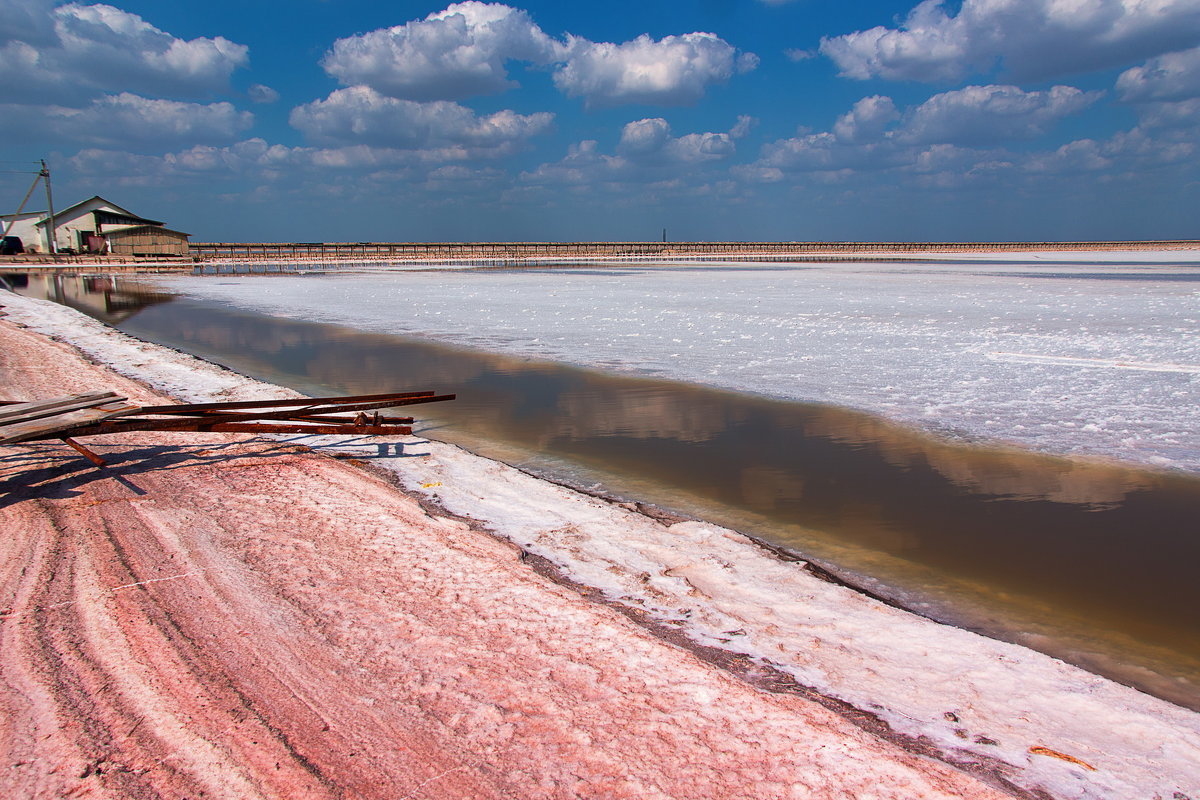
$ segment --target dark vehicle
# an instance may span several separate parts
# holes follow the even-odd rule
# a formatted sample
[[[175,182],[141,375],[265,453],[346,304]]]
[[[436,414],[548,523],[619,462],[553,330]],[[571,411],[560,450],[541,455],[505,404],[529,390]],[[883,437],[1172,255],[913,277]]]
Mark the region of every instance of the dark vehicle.
[[[21,254],[25,252],[23,244],[20,238],[16,236],[5,236],[0,244],[0,255],[10,255]]]

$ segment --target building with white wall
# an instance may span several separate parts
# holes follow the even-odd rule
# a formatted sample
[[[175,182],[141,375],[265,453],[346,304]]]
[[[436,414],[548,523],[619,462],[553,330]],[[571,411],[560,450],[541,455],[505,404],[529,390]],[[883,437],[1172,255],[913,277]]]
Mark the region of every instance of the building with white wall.
[[[142,256],[182,256],[188,254],[188,234],[166,228],[162,222],[141,217],[98,196],[93,197],[56,212],[53,221],[54,240],[57,252],[102,253]],[[49,238],[51,220],[46,212],[0,216],[5,236],[19,237],[26,252],[50,253]]]

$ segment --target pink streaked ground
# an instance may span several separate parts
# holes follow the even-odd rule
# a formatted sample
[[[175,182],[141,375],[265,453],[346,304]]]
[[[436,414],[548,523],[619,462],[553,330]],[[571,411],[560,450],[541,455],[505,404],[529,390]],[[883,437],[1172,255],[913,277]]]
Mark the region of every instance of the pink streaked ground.
[[[98,472],[61,444],[0,448],[0,730],[0,796],[16,798],[107,797],[330,798],[910,798],[1007,796],[948,766],[906,751],[805,698],[763,691],[653,635],[621,614],[536,573],[515,548],[461,522],[432,515],[389,482],[344,461],[279,444],[235,436],[146,434],[95,446],[114,466]],[[64,345],[0,320],[0,381],[7,399],[28,399],[105,388],[148,402],[161,399],[142,387],[88,362]]]

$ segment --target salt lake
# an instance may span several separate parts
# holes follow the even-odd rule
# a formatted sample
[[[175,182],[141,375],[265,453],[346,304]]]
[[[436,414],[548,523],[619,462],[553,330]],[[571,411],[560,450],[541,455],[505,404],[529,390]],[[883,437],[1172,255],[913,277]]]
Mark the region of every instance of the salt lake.
[[[1200,706],[1200,620],[1192,566],[1200,552],[1200,406],[1197,397],[1200,268],[1173,255],[1155,261],[1030,263],[635,265],[498,270],[375,271],[352,274],[195,276],[156,281],[157,295],[112,282],[71,289],[64,294],[105,298],[91,310],[137,336],[194,353],[249,375],[307,391],[355,393],[413,386],[459,392],[460,400],[437,410],[422,432],[578,486],[710,519],[819,562],[851,582],[935,618],[1033,647],[1192,707]]]

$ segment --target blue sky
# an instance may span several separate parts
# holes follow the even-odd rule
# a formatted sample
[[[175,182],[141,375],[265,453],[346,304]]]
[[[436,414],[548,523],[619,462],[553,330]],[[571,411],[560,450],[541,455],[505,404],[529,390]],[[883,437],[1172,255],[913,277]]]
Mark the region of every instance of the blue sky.
[[[39,157],[50,162],[59,205],[97,194],[208,241],[648,240],[667,234],[676,240],[947,240],[1200,238],[1200,0],[859,0],[611,0],[601,5],[557,2],[489,3],[355,2],[351,0],[125,0],[114,5],[28,0],[0,0],[1,158],[10,172]],[[0,208],[15,210],[29,179],[0,175]]]

